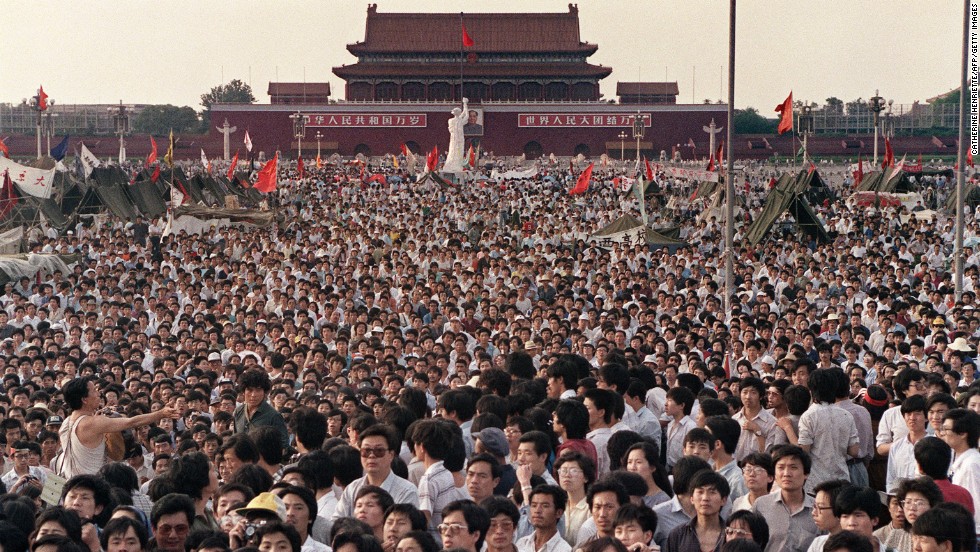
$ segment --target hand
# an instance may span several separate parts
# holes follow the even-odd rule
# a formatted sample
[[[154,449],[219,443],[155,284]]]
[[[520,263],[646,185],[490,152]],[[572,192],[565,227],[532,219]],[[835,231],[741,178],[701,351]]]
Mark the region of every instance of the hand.
[[[165,406],[158,411],[159,416],[160,414],[160,419],[168,418],[172,419],[176,419],[180,417],[180,414],[177,409],[171,406]]]
[[[787,416],[776,419],[776,425],[785,432],[789,429],[792,429],[792,422],[788,416]]]
[[[522,487],[530,486],[532,473],[530,464],[522,464],[517,467],[516,472],[517,478],[520,483]]]
[[[98,552],[101,547],[97,531],[95,525],[88,521],[82,528],[82,532],[81,534],[83,543],[91,550],[94,552]]]
[[[742,426],[743,430],[752,432],[753,433],[761,431],[760,427],[755,421],[751,420],[745,420]]]
[[[229,532],[229,541],[233,549],[241,548],[246,545],[247,541],[245,530],[246,520],[243,518],[238,520],[234,527]]]

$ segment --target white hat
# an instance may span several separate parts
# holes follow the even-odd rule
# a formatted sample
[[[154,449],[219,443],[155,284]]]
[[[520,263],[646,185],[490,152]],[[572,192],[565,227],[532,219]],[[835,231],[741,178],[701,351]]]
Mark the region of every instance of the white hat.
[[[643,360],[643,363],[657,363],[657,359],[655,355],[651,354],[650,355],[646,355]]]
[[[220,361],[221,357],[220,353],[216,352],[213,352],[208,355],[207,361]]]
[[[962,352],[973,352],[974,349],[968,342],[965,337],[957,337],[949,347],[952,350]]]

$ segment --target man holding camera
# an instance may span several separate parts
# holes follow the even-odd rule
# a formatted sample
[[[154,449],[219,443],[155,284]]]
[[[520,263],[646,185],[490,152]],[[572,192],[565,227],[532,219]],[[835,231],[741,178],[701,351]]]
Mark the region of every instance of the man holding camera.
[[[9,447],[8,454],[13,465],[12,469],[3,475],[0,479],[8,490],[12,492],[17,492],[29,483],[41,489],[46,481],[46,473],[42,468],[29,465],[30,447],[26,441],[16,441]]]

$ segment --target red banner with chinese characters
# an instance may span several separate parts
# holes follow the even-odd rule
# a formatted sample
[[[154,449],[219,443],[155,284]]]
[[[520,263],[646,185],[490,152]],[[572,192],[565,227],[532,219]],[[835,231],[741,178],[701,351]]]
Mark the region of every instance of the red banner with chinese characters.
[[[427,115],[423,113],[391,114],[370,114],[358,113],[342,114],[308,114],[306,126],[311,127],[371,128],[408,127],[425,128],[427,124]]]
[[[518,115],[518,127],[570,127],[577,128],[600,127],[613,127],[632,126],[636,113],[602,114],[574,113],[562,114],[529,114],[523,113]],[[651,120],[651,114],[642,114],[644,126],[649,128]]]

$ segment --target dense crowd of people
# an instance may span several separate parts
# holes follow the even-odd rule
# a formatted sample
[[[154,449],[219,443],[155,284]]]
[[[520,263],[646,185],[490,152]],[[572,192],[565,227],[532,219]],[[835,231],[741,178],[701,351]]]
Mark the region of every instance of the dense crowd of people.
[[[691,201],[694,184],[659,174],[645,205],[653,227],[676,227],[685,244],[668,250],[629,241],[598,243],[587,238],[624,214],[640,215],[636,196],[613,182],[625,169],[597,166],[589,193],[569,196],[574,173],[545,162],[532,178],[505,180],[478,178],[450,184],[409,176],[391,166],[368,168],[387,177],[368,180],[356,164],[307,167],[303,179],[286,167],[271,200],[278,221],[269,228],[218,224],[202,235],[167,231],[166,220],[81,222],[68,232],[29,233],[32,252],[80,255],[69,271],[12,279],[0,294],[0,438],[5,454],[0,501],[0,550],[54,552],[100,551],[467,552],[957,552],[974,550],[980,527],[980,383],[976,383],[980,258],[967,247],[965,290],[958,298],[952,284],[952,221],[942,207],[951,185],[944,176],[916,179],[932,217],[878,204],[862,209],[844,201],[853,182],[847,168],[825,164],[819,169],[833,195],[814,207],[831,240],[807,237],[785,219],[755,248],[742,239],[781,168],[749,162],[736,176],[741,206],[734,251],[723,254],[723,224],[706,199]],[[725,255],[734,255],[734,294],[724,298]],[[980,234],[968,215],[968,238]]]

